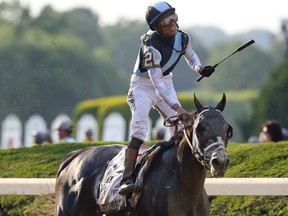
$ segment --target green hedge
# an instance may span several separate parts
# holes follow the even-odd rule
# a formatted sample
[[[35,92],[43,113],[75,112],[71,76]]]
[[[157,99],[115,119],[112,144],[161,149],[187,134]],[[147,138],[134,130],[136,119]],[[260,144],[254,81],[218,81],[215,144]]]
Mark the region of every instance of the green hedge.
[[[120,113],[127,123],[131,122],[130,121],[131,114],[127,101],[126,96],[120,95],[118,96],[114,96],[96,99],[92,99],[83,101],[78,104],[77,105],[74,110],[74,121],[76,126],[76,123],[81,116],[85,114],[92,114],[96,118],[98,125],[98,140],[102,140],[103,128],[103,122],[106,117],[110,114],[114,112]],[[227,120],[234,128],[234,140],[239,142],[243,141],[241,131],[237,124],[237,121],[245,119],[249,120],[252,110],[251,104],[250,102],[255,99],[259,94],[255,91],[246,91],[240,92],[227,92],[226,95],[227,99],[227,103],[224,115]],[[207,105],[216,106],[221,99],[223,93],[213,93],[213,94],[206,92],[196,92],[196,95],[199,101],[205,106]],[[187,93],[182,93],[178,94],[179,99],[182,105],[186,110],[191,112],[195,109],[193,101],[194,97],[193,92],[189,92]],[[152,127],[154,127],[159,115],[157,111],[152,109],[149,115],[152,121]],[[129,128],[129,124],[127,124],[126,127],[126,137],[128,137]]]

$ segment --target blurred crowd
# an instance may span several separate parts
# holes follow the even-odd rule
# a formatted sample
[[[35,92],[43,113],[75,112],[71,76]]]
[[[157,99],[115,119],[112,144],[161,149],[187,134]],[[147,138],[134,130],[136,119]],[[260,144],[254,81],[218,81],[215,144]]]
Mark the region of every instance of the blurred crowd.
[[[56,128],[53,129],[56,130],[58,132],[59,142],[64,142],[71,143],[76,142],[75,138],[73,136],[73,122],[68,120],[60,122]],[[53,141],[50,133],[48,132],[43,132],[35,130],[32,131],[33,141],[33,145],[39,145],[47,143],[53,143]],[[85,133],[85,139],[82,141],[86,142],[90,142],[93,141],[93,131],[90,129],[88,129]]]

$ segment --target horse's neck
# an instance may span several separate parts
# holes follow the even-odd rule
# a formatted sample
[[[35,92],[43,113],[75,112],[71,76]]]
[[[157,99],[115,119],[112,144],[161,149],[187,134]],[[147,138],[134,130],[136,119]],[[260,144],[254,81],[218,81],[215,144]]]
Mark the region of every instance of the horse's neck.
[[[198,188],[201,188],[204,184],[206,176],[207,171],[205,167],[198,161],[192,153],[190,149],[191,148],[186,147],[184,151],[183,157],[183,161],[181,165],[182,167],[181,171],[182,185],[184,189],[184,191],[187,190],[187,191],[196,190],[198,191]]]

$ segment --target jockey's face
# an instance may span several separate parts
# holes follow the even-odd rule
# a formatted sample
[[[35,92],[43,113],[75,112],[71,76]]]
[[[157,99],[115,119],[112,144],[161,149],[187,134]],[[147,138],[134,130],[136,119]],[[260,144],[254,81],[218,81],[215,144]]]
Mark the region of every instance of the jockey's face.
[[[178,29],[177,20],[178,22],[178,17],[176,13],[172,13],[163,18],[157,23],[157,27],[156,30],[163,35],[167,37],[172,37],[176,35]]]

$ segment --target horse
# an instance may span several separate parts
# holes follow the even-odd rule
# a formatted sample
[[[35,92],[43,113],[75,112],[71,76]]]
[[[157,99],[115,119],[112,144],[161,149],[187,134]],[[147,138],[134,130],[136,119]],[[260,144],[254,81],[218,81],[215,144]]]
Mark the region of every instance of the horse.
[[[170,216],[180,216],[209,215],[209,200],[204,185],[208,169],[214,177],[223,177],[228,167],[229,163],[228,153],[226,148],[229,140],[233,134],[233,129],[224,118],[222,114],[226,103],[226,97],[224,93],[222,99],[215,107],[202,105],[194,93],[194,103],[196,111],[174,121],[175,124],[181,124],[182,128],[168,141],[161,141],[160,143],[163,148],[153,160],[149,169],[145,175],[141,195],[133,211],[129,211],[126,209],[115,212],[104,214],[100,212],[97,203],[97,192],[102,178],[109,162],[128,146],[116,144],[90,147],[73,152],[63,161],[59,168],[56,180],[55,193],[55,215],[60,216],[98,216],[102,215],[117,216],[133,215],[142,216],[157,216],[161,215]]]

